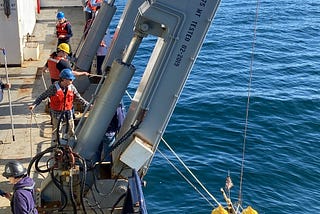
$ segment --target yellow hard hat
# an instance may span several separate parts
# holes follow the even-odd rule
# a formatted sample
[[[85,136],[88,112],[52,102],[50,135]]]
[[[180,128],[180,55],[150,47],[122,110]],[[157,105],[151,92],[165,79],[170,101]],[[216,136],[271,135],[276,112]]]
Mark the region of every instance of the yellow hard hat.
[[[60,46],[57,47],[58,49],[59,52],[60,50],[66,52],[68,54],[70,54],[70,46],[66,43],[62,43],[58,45]]]

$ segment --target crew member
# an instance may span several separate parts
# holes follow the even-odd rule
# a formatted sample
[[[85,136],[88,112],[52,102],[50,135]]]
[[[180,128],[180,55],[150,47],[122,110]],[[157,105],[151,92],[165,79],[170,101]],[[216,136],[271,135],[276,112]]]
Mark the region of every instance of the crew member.
[[[122,101],[117,108],[115,113],[113,117],[101,142],[98,149],[95,154],[95,155],[92,159],[93,163],[101,161],[110,161],[111,156],[109,154],[111,151],[112,147],[115,142],[116,135],[119,133],[120,129],[123,124],[125,117],[126,113]]]
[[[60,77],[59,76],[61,71],[67,68],[72,70],[71,65],[69,61],[68,56],[70,53],[70,46],[66,43],[61,43],[58,47],[56,52],[53,52],[50,56],[45,65],[42,69],[43,72],[47,70],[49,71],[52,85],[55,81],[58,81]],[[90,73],[86,72],[73,71],[74,75],[79,76],[86,75],[90,75],[88,74]]]
[[[5,170],[2,175],[8,179],[9,179],[9,183],[14,185],[13,188],[13,194],[11,200],[11,210],[13,214],[37,214],[38,212],[35,205],[34,196],[35,196],[34,189],[35,183],[32,178],[27,175],[27,171],[25,167],[19,162],[15,160],[8,162],[5,166]],[[8,193],[5,194],[8,195]]]
[[[0,79],[0,103],[3,99],[3,89],[10,89],[11,88],[11,84],[9,83],[3,83]]]
[[[60,117],[64,117],[67,121],[67,131],[66,136],[63,136],[64,138],[69,139],[75,138],[74,133],[73,107],[74,96],[84,105],[88,106],[89,104],[79,93],[76,88],[72,83],[75,77],[71,69],[64,69],[60,74],[60,79],[53,84],[34,101],[32,105],[29,106],[29,109],[32,110],[44,100],[50,96],[50,108],[53,128],[52,137],[53,142],[56,142],[58,135],[58,130],[57,130]]]
[[[101,7],[102,1],[103,0],[87,0],[85,3],[84,10],[85,12],[85,16],[86,22],[91,19],[93,20],[95,16],[96,11]]]
[[[56,25],[56,35],[58,39],[57,47],[58,46],[62,43],[67,43],[70,47],[69,41],[70,43],[70,38],[73,36],[71,24],[65,17],[64,13],[62,12],[58,12],[56,18],[57,16],[58,21]],[[71,50],[71,46],[70,49],[70,56],[72,56]]]
[[[99,75],[103,74],[102,73],[102,65],[106,55],[107,55],[111,42],[111,36],[109,31],[108,28],[103,39],[101,42],[96,54],[96,63],[97,65],[96,72]]]
[[[85,1],[84,11],[85,13],[85,19],[84,34],[84,38],[86,37],[91,26],[96,16],[98,9],[100,9],[102,2],[102,0],[89,0]]]

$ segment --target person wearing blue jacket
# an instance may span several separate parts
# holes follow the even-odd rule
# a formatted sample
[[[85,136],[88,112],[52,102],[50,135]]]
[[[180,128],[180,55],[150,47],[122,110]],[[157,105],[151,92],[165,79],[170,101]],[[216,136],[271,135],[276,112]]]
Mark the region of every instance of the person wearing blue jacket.
[[[27,171],[25,167],[19,162],[15,160],[8,162],[5,166],[5,170],[2,175],[8,179],[10,184],[13,184],[13,194],[11,200],[11,210],[13,214],[38,214],[35,204],[34,197],[34,189],[35,183],[32,178],[27,175]]]
[[[101,142],[97,151],[92,159],[92,163],[98,162],[101,161],[109,161],[111,157],[109,153],[110,153],[112,147],[115,142],[115,138],[124,122],[125,117],[126,113],[122,101],[118,106],[114,115]]]

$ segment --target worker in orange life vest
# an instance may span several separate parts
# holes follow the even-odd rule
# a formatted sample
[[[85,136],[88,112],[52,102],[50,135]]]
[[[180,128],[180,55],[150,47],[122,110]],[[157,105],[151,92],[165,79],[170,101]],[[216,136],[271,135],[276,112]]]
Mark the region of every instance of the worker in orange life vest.
[[[53,128],[52,137],[54,143],[57,139],[58,135],[57,130],[60,117],[64,117],[68,121],[67,126],[68,126],[68,130],[66,134],[66,139],[74,138],[74,122],[72,113],[74,97],[75,97],[85,106],[91,105],[79,94],[76,88],[72,83],[75,77],[71,69],[64,69],[60,74],[60,80],[51,85],[48,89],[39,96],[29,107],[31,111],[44,100],[49,97],[51,101],[50,104],[50,108]]]
[[[57,21],[56,28],[56,35],[58,39],[58,45],[62,43],[69,43],[70,38],[73,36],[71,25],[71,24],[65,17],[64,13],[62,12],[58,12],[57,15],[58,23]]]
[[[66,43],[62,43],[57,47],[57,52],[53,52],[50,56],[45,65],[42,69],[42,73],[48,70],[50,74],[51,81],[52,85],[54,82],[59,80],[60,72],[64,69],[69,68],[67,69],[72,69],[70,63],[68,59],[68,54],[70,54],[70,49],[68,44]],[[89,73],[85,72],[73,71],[74,75],[78,76],[87,75],[88,77]]]
[[[92,21],[95,16],[95,12],[101,7],[102,1],[103,0],[87,0],[85,3],[84,9],[86,16],[85,15],[86,19],[86,23],[89,19],[92,19]]]
[[[58,39],[58,41],[57,46],[58,46],[62,43],[67,43],[70,47],[69,41],[70,43],[70,38],[73,36],[71,24],[65,17],[64,13],[62,12],[58,12],[57,15],[58,23],[57,21],[56,28],[56,35]],[[70,49],[70,56],[72,56],[71,46]]]
[[[86,37],[91,26],[93,22],[97,12],[100,8],[102,3],[102,0],[87,0],[85,3],[84,9],[85,15],[85,20],[86,22],[84,28],[84,37]]]

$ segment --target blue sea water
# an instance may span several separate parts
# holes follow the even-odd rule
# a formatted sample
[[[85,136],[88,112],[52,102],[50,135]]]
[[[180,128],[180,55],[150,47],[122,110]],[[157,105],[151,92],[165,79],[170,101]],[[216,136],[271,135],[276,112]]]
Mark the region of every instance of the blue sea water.
[[[168,126],[164,138],[207,189],[220,203],[225,204],[219,189],[225,185],[225,178],[229,170],[234,184],[231,193],[232,200],[237,201],[239,191],[240,173],[242,158],[250,73],[252,77],[246,139],[242,193],[243,207],[250,205],[260,213],[274,214],[287,213],[317,213],[320,209],[320,143],[320,97],[318,88],[320,83],[320,0],[295,0],[259,1],[256,37],[254,41],[254,31],[257,1],[243,1],[222,0],[221,4]],[[146,177],[147,185],[144,191],[149,213],[211,213],[213,207],[194,190],[158,152],[153,161]],[[148,42],[135,59],[134,64],[138,70],[143,68],[150,53]],[[162,142],[158,148],[169,157],[187,177],[193,180],[174,158]],[[252,52],[254,57],[251,66]],[[200,191],[200,186],[195,184]],[[211,203],[216,204],[210,199]]]

